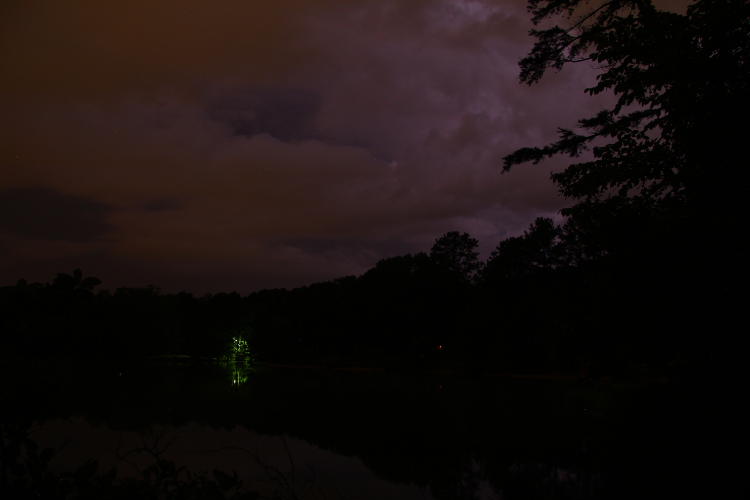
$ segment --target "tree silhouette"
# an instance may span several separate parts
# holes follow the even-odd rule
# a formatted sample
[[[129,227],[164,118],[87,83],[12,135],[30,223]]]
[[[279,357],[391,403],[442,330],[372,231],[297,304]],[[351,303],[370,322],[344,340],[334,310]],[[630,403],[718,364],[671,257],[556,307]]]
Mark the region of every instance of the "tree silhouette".
[[[483,273],[483,281],[488,282],[495,282],[527,276],[541,271],[557,269],[563,262],[563,251],[560,239],[561,231],[550,218],[537,218],[527,231],[521,236],[508,238],[500,242],[498,246],[491,254]]]
[[[468,282],[472,282],[481,267],[477,252],[478,242],[467,233],[460,233],[456,231],[451,231],[438,238],[433,245],[430,252],[430,257],[433,262],[443,269],[464,281]]]
[[[576,157],[589,150],[593,159],[572,164],[551,176],[563,195],[579,202],[563,213],[574,215],[588,204],[617,203],[624,209],[647,206],[662,209],[690,205],[703,212],[721,213],[741,207],[740,199],[748,194],[747,171],[736,161],[743,156],[745,126],[750,110],[750,4],[745,0],[699,0],[690,5],[685,15],[657,10],[650,0],[614,0],[592,4],[579,0],[529,0],[529,9],[536,28],[530,32],[537,40],[529,55],[521,61],[521,80],[529,85],[539,81],[549,68],[559,69],[572,62],[591,61],[599,68],[596,85],[586,90],[590,94],[613,93],[617,98],[614,106],[578,122],[577,130],[559,129],[559,140],[546,146],[522,148],[504,158],[504,169],[561,154]]]
[[[750,189],[748,171],[743,162],[750,103],[750,7],[748,0],[694,0],[683,14],[658,10],[650,0],[612,0],[592,3],[581,0],[528,0],[537,42],[521,63],[521,81],[533,85],[550,69],[560,69],[571,63],[589,62],[597,69],[596,82],[587,93],[613,95],[614,105],[578,122],[574,129],[559,129],[558,140],[545,146],[521,148],[504,158],[504,172],[524,162],[536,163],[559,154],[579,159],[551,177],[571,205],[561,211],[567,219],[558,237],[563,262],[573,266],[543,286],[556,284],[566,291],[563,309],[567,331],[582,335],[579,343],[590,359],[606,360],[607,365],[634,366],[641,363],[665,366],[687,359],[697,363],[709,363],[737,355],[742,338],[733,333],[732,324],[746,321],[740,314],[747,281],[746,202]],[[528,235],[536,231],[533,227],[528,234],[502,243],[487,268],[500,277],[519,270],[509,261],[524,262],[519,256],[536,255]],[[718,332],[709,339],[695,331]],[[726,366],[742,366],[738,360],[720,363]]]
[[[51,286],[63,291],[74,292],[91,293],[97,286],[101,284],[101,280],[95,277],[84,277],[83,272],[78,268],[74,270],[72,275],[64,273],[58,273]]]

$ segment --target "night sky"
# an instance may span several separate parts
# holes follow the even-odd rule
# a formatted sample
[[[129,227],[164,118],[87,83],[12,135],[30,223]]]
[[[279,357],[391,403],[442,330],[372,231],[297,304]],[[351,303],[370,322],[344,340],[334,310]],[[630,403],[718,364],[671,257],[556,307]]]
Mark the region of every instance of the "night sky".
[[[531,47],[525,0],[289,0],[273,2],[182,0],[178,1],[50,1],[4,0],[0,6],[0,284],[11,284],[20,278],[43,281],[78,266],[104,280],[104,287],[156,285],[170,292],[183,289],[199,293],[300,285],[362,272],[384,257],[429,249],[434,239],[449,230],[466,230],[481,241],[484,256],[503,238],[520,233],[536,216],[554,216],[563,203],[549,180],[549,172],[563,161],[500,174],[501,157],[522,146],[542,144],[552,139],[558,126],[572,126],[576,118],[593,114],[603,103],[581,92],[593,82],[594,69],[581,65],[548,77],[532,88],[518,84],[518,61]]]

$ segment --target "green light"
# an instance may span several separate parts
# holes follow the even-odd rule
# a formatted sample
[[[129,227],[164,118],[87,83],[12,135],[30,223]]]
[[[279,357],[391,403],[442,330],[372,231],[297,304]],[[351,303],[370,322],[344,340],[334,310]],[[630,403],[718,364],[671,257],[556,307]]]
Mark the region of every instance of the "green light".
[[[233,355],[240,356],[245,356],[249,355],[249,349],[247,341],[239,337],[234,337],[232,340],[232,347]]]
[[[241,337],[233,337],[229,344],[226,355],[222,357],[222,365],[226,368],[229,373],[232,387],[237,388],[247,383],[249,378],[248,374],[252,369],[253,363],[248,341]]]
[[[232,387],[239,387],[247,383],[248,379],[247,371],[241,370],[236,368],[232,370]]]

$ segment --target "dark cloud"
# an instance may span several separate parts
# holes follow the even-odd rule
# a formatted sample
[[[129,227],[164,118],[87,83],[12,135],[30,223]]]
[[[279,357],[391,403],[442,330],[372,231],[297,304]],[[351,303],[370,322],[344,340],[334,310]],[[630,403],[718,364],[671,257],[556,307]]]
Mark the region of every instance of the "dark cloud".
[[[182,204],[176,200],[172,199],[162,198],[158,198],[156,199],[150,200],[143,204],[143,209],[148,212],[157,212],[175,210],[181,208]]]
[[[24,276],[45,279],[37,273],[75,265],[100,276],[108,286],[154,284],[173,289],[250,291],[261,287],[297,285],[363,271],[383,257],[429,249],[436,237],[450,230],[466,230],[480,239],[485,256],[501,238],[521,232],[537,215],[553,216],[564,203],[549,180],[549,172],[564,165],[560,162],[500,174],[500,158],[520,146],[543,144],[554,138],[556,126],[572,126],[578,117],[591,115],[607,97],[590,98],[581,91],[592,83],[594,71],[583,64],[552,75],[536,87],[519,86],[517,61],[531,46],[524,0],[291,0],[283,2],[133,0],[124,7],[114,2],[34,2],[6,0],[0,22],[0,101],[5,117],[0,123],[0,192],[4,195],[0,241],[0,281]]]
[[[364,266],[371,264],[372,260],[412,252],[416,249],[402,237],[381,239],[350,239],[339,237],[313,237],[311,238],[296,238],[280,241],[280,246],[297,249],[307,254],[318,255],[324,255],[332,259],[337,258],[342,258],[355,261]]]
[[[42,240],[54,240],[72,242],[85,242],[99,239],[112,229],[107,217],[112,212],[112,207],[88,198],[60,193],[50,189],[38,188],[14,188],[0,190],[0,232],[11,235]]]
[[[218,97],[209,104],[209,116],[214,119],[229,126],[234,134],[249,137],[265,133],[283,141],[296,141],[315,138],[314,121],[319,110],[321,102],[320,95],[310,90],[287,88],[267,88],[248,90]]]

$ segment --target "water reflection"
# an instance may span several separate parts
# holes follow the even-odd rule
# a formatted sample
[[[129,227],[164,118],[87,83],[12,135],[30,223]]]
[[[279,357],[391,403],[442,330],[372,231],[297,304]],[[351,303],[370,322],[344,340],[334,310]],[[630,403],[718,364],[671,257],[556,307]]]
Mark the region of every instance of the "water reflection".
[[[241,337],[233,337],[225,355],[220,360],[221,366],[226,370],[229,375],[231,382],[232,388],[240,388],[248,382],[250,372],[253,370],[254,363],[247,340]]]
[[[350,491],[339,498],[397,498],[393,494],[367,495],[373,475],[391,484],[414,485],[400,498],[445,500],[482,498],[566,500],[684,497],[693,491],[708,491],[717,472],[699,472],[721,456],[710,441],[705,444],[689,437],[699,427],[689,411],[698,411],[693,401],[683,403],[664,385],[593,384],[581,382],[367,371],[281,368],[255,363],[248,342],[238,334],[218,360],[178,358],[119,366],[47,363],[25,369],[33,376],[17,377],[21,370],[0,370],[0,392],[4,407],[0,420],[0,438],[9,439],[2,426],[13,418],[64,422],[73,417],[87,418],[95,432],[109,427],[115,444],[99,451],[86,448],[88,441],[96,445],[105,440],[78,430],[54,429],[46,441],[65,442],[68,438],[83,451],[63,461],[74,466],[112,451],[121,433],[167,428],[182,436],[169,455],[175,463],[197,470],[251,471],[268,465],[282,471],[291,482],[294,470],[301,490],[309,483]],[[359,460],[359,469],[373,472],[367,478],[349,472],[346,457]],[[247,484],[260,490],[254,471]],[[708,485],[697,485],[684,478],[699,478]],[[703,498],[726,498],[732,495],[707,495]],[[298,494],[297,498],[323,498],[319,496]],[[289,438],[289,450],[279,437]],[[331,454],[309,451],[311,447]],[[328,467],[340,459],[341,465]]]

